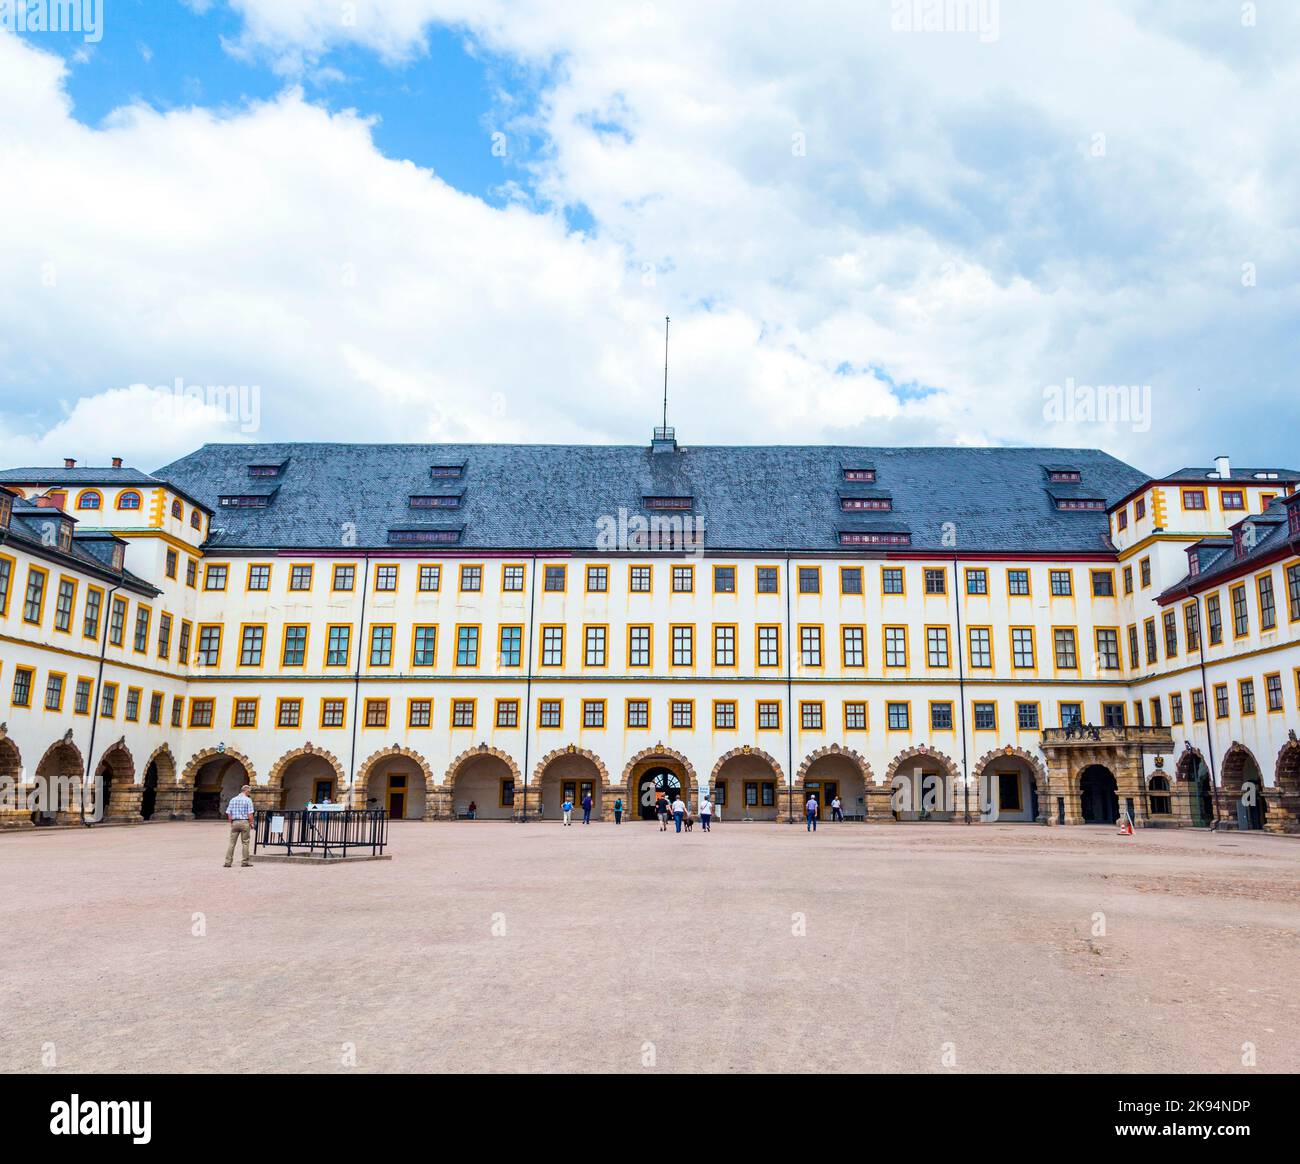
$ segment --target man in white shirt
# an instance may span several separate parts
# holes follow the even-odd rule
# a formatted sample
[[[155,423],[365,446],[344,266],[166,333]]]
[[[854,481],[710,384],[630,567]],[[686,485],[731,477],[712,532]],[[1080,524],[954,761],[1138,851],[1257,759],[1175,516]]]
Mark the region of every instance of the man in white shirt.
[[[817,827],[818,807],[818,802],[815,795],[810,795],[805,807],[806,813],[807,831],[816,831]]]
[[[686,805],[679,794],[673,802],[671,808],[675,826],[675,831],[679,834],[682,830],[682,825],[686,810]]]
[[[251,785],[244,785],[239,794],[232,798],[227,806],[226,814],[230,825],[230,833],[224,867],[231,867],[237,842],[242,841],[242,856],[241,867],[250,867],[252,863],[250,859],[250,837],[251,831],[250,820],[256,811],[250,797]]]
[[[713,810],[713,806],[706,794],[701,800],[700,807],[700,816],[702,831],[706,832],[710,831],[710,827]]]
[[[841,801],[837,795],[832,801],[831,805],[834,821],[843,821]]]

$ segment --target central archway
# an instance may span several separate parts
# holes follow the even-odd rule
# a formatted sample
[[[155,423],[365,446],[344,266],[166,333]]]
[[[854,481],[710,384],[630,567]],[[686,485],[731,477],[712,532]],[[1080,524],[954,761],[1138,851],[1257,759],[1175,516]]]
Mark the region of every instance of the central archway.
[[[767,752],[751,747],[741,747],[722,754],[710,775],[710,793],[720,810],[720,820],[779,820],[783,814],[781,804],[787,793],[785,777],[777,760]]]
[[[1101,764],[1093,764],[1084,769],[1079,778],[1082,817],[1085,824],[1115,824],[1120,815],[1117,784],[1114,774]]]
[[[190,792],[189,812],[195,820],[212,820],[221,819],[229,802],[240,790],[243,784],[255,784],[251,767],[242,753],[209,749],[195,755],[186,766],[183,784]]]
[[[1185,749],[1177,765],[1176,774],[1178,782],[1186,786],[1185,796],[1188,802],[1192,825],[1196,827],[1208,827],[1215,819],[1214,798],[1209,770],[1202,755],[1198,750],[1189,747]]]
[[[895,757],[886,770],[886,784],[890,793],[892,813],[895,819],[902,821],[932,820],[937,821],[952,821],[955,816],[956,797],[960,776],[956,763],[948,756],[925,745],[919,745],[905,750]]]
[[[1009,745],[985,754],[977,761],[972,779],[979,798],[978,809],[982,822],[1035,823],[1041,819],[1043,810],[1041,799],[1046,790],[1046,772],[1033,753]]]
[[[308,743],[301,747],[290,751],[276,761],[269,774],[267,797],[271,806],[283,809],[302,809],[309,803],[321,803],[327,798],[336,803],[343,800],[347,791],[347,781],[338,759],[332,753]]]
[[[608,775],[605,765],[596,754],[571,744],[564,748],[554,750],[541,759],[534,770],[532,785],[537,790],[539,813],[543,819],[562,819],[561,805],[566,798],[572,799],[575,809],[575,818],[581,819],[581,803],[588,793],[592,799],[591,820],[601,820],[604,814],[605,793],[608,787]]]
[[[655,793],[661,789],[666,793],[679,790],[687,804],[695,805],[699,786],[696,773],[689,760],[681,753],[662,744],[658,744],[635,753],[624,768],[622,784],[626,789],[630,819],[654,820]]]
[[[866,820],[870,815],[869,790],[875,782],[870,765],[856,750],[836,744],[813,752],[800,764],[795,781],[795,799],[806,803],[806,793],[816,793],[820,808],[820,818],[832,819],[831,803],[838,796],[844,818]]]
[[[1264,828],[1267,811],[1262,773],[1252,753],[1242,744],[1234,742],[1225,754],[1222,767],[1222,788],[1225,800],[1224,806],[1229,820],[1242,830],[1259,830]]]
[[[475,819],[492,819],[509,820],[524,807],[519,768],[508,753],[493,747],[478,747],[462,753],[449,766],[443,781],[449,805],[442,810],[454,819],[466,819],[472,812]],[[536,811],[536,802],[526,807],[531,811]]]

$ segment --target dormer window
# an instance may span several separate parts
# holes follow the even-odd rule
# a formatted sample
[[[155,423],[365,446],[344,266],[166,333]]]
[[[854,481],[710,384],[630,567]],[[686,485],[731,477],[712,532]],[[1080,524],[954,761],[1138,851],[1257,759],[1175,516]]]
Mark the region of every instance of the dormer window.
[[[463,527],[426,527],[407,526],[389,528],[388,538],[389,544],[454,544],[460,541]]]
[[[461,507],[463,494],[457,493],[455,494],[418,495],[411,495],[409,499],[409,507],[415,509],[457,509]]]
[[[1066,468],[1053,468],[1047,470],[1049,482],[1056,483],[1079,483],[1081,480],[1081,473],[1078,469]]]
[[[59,523],[58,534],[58,548],[65,553],[70,551],[72,546],[73,532],[72,526],[70,522],[65,521]]]
[[[840,530],[838,536],[839,544],[843,546],[906,546],[911,544],[911,533],[897,532],[869,532]]]
[[[869,466],[842,466],[843,477],[844,481],[866,482],[871,483],[876,481],[876,468]]]
[[[687,495],[648,495],[643,497],[643,503],[647,509],[656,510],[671,510],[684,511],[693,509],[693,496]]]
[[[1292,536],[1300,536],[1300,505],[1296,504],[1292,504],[1289,508],[1288,517],[1288,525],[1289,531]]]
[[[1107,503],[1102,499],[1080,498],[1057,498],[1056,503],[1057,511],[1104,511]]]
[[[1146,502],[1144,498],[1138,498],[1134,503],[1134,517],[1135,521],[1140,521],[1146,516]]]
[[[465,466],[463,462],[459,464],[444,464],[431,466],[430,475],[432,479],[458,479],[462,477]]]
[[[1255,542],[1254,528],[1247,521],[1233,529],[1234,557],[1239,558],[1244,557]]]
[[[270,504],[271,494],[237,494],[235,495],[221,495],[219,503],[222,508],[265,508]]]
[[[278,476],[280,472],[280,466],[276,465],[249,465],[249,476],[260,478],[269,478]]]
[[[865,511],[878,512],[892,512],[892,497],[864,497],[842,496],[840,500],[840,507],[843,512],[861,512]]]
[[[125,544],[115,544],[111,552],[111,558],[112,568],[119,571],[123,568],[124,562]]]
[[[12,511],[12,498],[8,493],[0,492],[0,527],[5,529],[9,528]]]
[[[1193,577],[1199,575],[1201,568],[1200,557],[1198,552],[1193,549],[1188,552],[1189,568],[1189,575]]]

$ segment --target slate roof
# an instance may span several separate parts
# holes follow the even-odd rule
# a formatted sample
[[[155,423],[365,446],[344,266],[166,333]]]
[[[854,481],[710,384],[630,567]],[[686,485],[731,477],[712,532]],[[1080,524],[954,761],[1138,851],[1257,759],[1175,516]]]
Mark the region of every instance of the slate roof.
[[[1236,555],[1234,538],[1221,536],[1207,537],[1189,547],[1189,552],[1196,554],[1199,561],[1199,573],[1190,574],[1161,593],[1156,600],[1162,604],[1217,585],[1228,578],[1251,572],[1256,565],[1284,553],[1300,553],[1300,538],[1290,533],[1288,517],[1289,508],[1300,504],[1300,493],[1289,498],[1275,498],[1261,514],[1247,516],[1232,526],[1233,530],[1246,523],[1254,528],[1254,543],[1240,558]]]
[[[1235,484],[1266,484],[1271,480],[1294,483],[1300,482],[1300,471],[1281,468],[1246,468],[1232,465],[1230,477],[1224,478],[1218,477],[1215,466],[1203,467],[1185,467],[1159,480],[1166,482],[1207,480],[1215,484],[1224,484],[1230,487]]]
[[[173,490],[182,494],[186,500],[203,508],[208,508],[201,499],[190,494],[177,483],[171,483],[159,477],[131,467],[114,468],[110,467],[78,466],[73,468],[53,467],[25,467],[0,469],[0,485],[24,485],[67,488],[93,487],[125,488],[129,486],[166,488],[170,483]]]
[[[620,514],[654,516],[642,503],[645,496],[693,496],[692,516],[704,519],[705,550],[787,552],[839,550],[839,530],[910,528],[913,549],[953,552],[1112,552],[1105,512],[1059,512],[1048,491],[1044,465],[1066,463],[1081,470],[1084,489],[1113,502],[1149,479],[1145,474],[1099,450],[1015,448],[911,448],[836,446],[709,446],[654,453],[648,446],[349,444],[272,444],[210,444],[156,471],[156,475],[217,509],[220,495],[248,492],[248,465],[286,461],[275,497],[266,509],[221,509],[214,520],[210,546],[225,548],[377,548],[389,545],[389,529],[428,521],[431,514],[409,508],[409,497],[449,487],[465,490],[461,508],[440,512],[440,523],[465,526],[457,548],[516,550],[591,550],[596,544],[598,518]],[[893,497],[893,513],[882,521],[840,512],[838,491],[855,487],[843,480],[842,466],[875,465],[878,489]],[[434,481],[430,466],[465,463],[463,477]]]

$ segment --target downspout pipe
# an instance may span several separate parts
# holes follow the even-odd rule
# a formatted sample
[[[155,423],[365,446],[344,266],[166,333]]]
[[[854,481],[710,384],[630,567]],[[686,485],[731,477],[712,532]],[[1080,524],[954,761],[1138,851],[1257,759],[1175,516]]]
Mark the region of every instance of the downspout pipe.
[[[358,721],[362,711],[360,703],[359,688],[363,654],[368,650],[364,632],[369,579],[370,555],[368,551],[364,556],[364,566],[356,659],[354,674],[354,690],[352,704],[352,724],[348,780],[349,786],[348,802],[352,808],[363,807],[355,804],[355,767]]]

